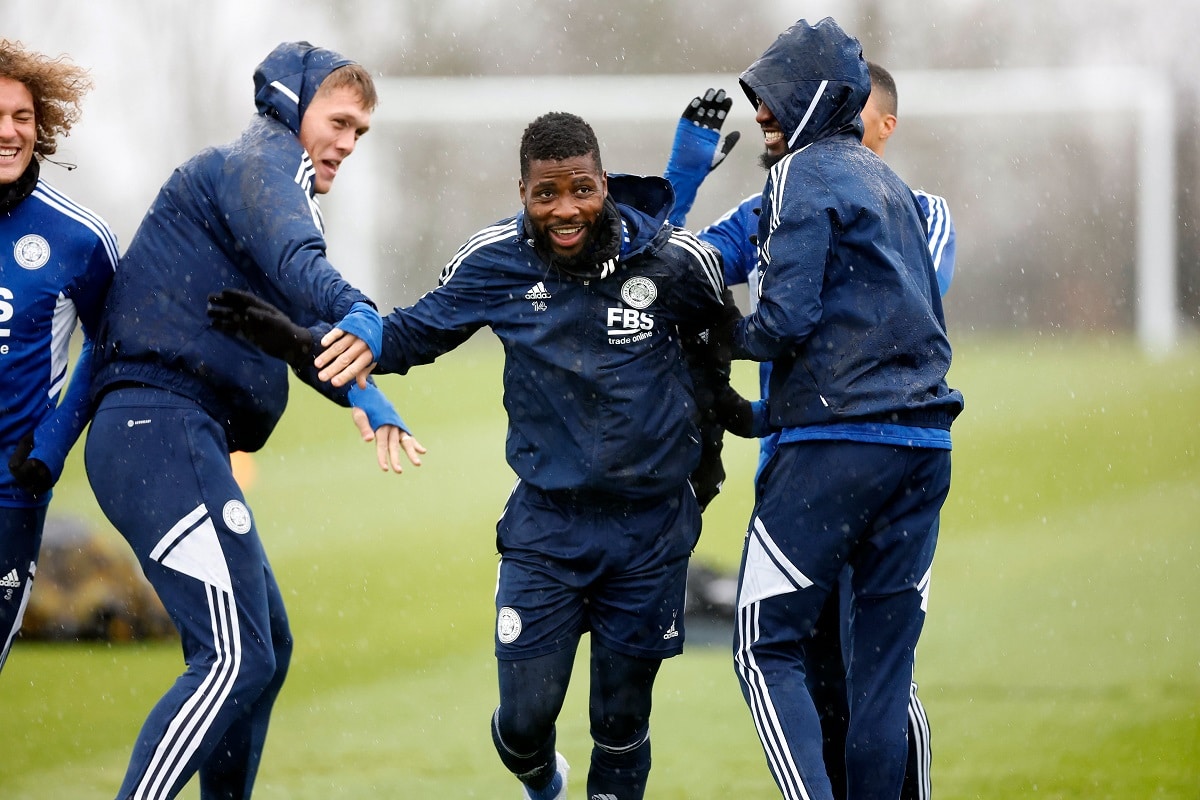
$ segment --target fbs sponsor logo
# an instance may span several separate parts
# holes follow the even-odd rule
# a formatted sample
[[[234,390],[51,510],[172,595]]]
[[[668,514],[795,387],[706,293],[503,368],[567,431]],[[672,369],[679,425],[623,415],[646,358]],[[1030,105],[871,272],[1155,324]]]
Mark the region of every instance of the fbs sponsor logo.
[[[635,309],[616,307],[607,308],[606,325],[609,345],[621,345],[630,344],[653,336],[655,324],[654,317],[645,312]]]

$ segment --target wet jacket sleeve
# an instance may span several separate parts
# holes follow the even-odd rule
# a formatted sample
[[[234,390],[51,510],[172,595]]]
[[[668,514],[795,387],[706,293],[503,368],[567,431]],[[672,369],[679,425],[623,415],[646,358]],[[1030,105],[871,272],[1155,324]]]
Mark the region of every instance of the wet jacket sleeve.
[[[277,304],[303,309],[323,320],[335,323],[347,314],[355,302],[371,302],[368,298],[345,280],[328,259],[319,206],[279,163],[260,155],[227,161],[221,178],[222,206],[230,230],[240,248],[244,249],[261,272],[270,290],[265,298]]]
[[[698,233],[700,239],[718,249],[721,254],[725,281],[727,285],[746,284],[757,262],[757,225],[758,215],[754,209],[761,207],[761,196],[755,194]]]
[[[761,292],[756,310],[741,321],[733,333],[733,358],[769,361],[789,353],[813,331],[822,314],[822,290],[827,256],[835,236],[835,212],[825,188],[817,182],[805,186],[804,174],[795,175],[794,160],[788,160],[772,168],[763,197],[763,220],[760,224]]]
[[[703,331],[721,320],[727,298],[720,251],[686,230],[676,229],[672,234],[670,243],[681,251],[683,256],[682,277],[676,281],[671,294],[671,301],[678,317],[683,333]]]
[[[488,312],[490,306],[485,269],[469,260],[453,271],[444,270],[438,286],[407,308],[397,308],[383,318],[383,350],[375,372],[405,374],[411,367],[433,362],[439,356],[454,349],[466,341],[479,329],[490,322]]]
[[[945,198],[921,191],[913,192],[925,216],[928,246],[935,268],[940,294],[945,295],[949,289],[954,276],[956,249],[956,229]]]
[[[315,366],[310,359],[300,368],[292,366],[292,371],[302,381],[330,400],[343,407],[359,407],[367,413],[372,429],[377,429],[386,424],[391,424],[411,433],[390,401],[369,375],[366,389],[360,389],[355,381],[341,387],[335,387],[329,382],[320,380]],[[319,341],[332,327],[326,324],[320,324],[309,329],[314,337],[313,341]]]

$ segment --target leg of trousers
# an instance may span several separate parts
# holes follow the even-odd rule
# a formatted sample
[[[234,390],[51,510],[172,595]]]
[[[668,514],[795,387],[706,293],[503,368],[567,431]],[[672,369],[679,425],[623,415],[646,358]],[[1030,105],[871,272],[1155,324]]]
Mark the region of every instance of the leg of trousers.
[[[186,668],[150,712],[136,741],[118,798],[172,798],[199,771],[203,800],[242,799],[250,795],[261,754],[271,708],[286,673],[292,650],[292,639],[280,593],[248,508],[232,474],[224,434],[218,424],[188,399],[153,389],[123,389],[105,395],[92,422],[84,452],[88,474],[101,509],[130,545],[180,633]]]

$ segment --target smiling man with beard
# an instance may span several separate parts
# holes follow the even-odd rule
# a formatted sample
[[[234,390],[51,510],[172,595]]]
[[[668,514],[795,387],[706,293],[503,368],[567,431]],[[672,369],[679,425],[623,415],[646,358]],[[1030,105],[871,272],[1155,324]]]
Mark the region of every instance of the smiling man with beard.
[[[682,344],[730,313],[717,252],[666,221],[674,196],[666,179],[605,173],[594,130],[578,116],[553,111],[530,123],[520,145],[520,212],[473,235],[443,270],[437,286],[413,305],[385,316],[380,371],[402,373],[452,350],[486,325],[504,345],[503,400],[508,417],[507,461],[519,478],[496,529],[500,563],[495,603],[500,702],[490,725],[498,755],[532,800],[566,797],[567,763],[555,748],[555,723],[564,701],[578,645],[584,632],[591,633],[591,729],[593,740],[587,796],[636,800],[644,797],[650,766],[649,720],[653,685],[662,660],[683,650],[686,565],[700,532],[700,506],[688,480],[702,453],[695,390]],[[335,385],[348,383],[369,367],[372,355],[335,329],[325,336],[316,364]]]
[[[700,533],[701,511],[688,479],[701,457],[696,404],[680,338],[712,326],[726,313],[719,255],[690,234],[665,222],[674,198],[664,178],[605,174],[595,133],[580,117],[552,112],[529,124],[520,147],[520,213],[475,234],[443,270],[438,287],[412,306],[385,317],[381,371],[406,372],[465,342],[479,327],[489,326],[505,345],[504,404],[508,414],[507,460],[519,478],[496,529],[501,558],[495,603],[500,702],[490,725],[498,754],[532,800],[566,797],[566,761],[555,753],[555,721],[563,704],[580,636],[591,632],[591,731],[594,739],[586,796],[641,800],[650,768],[649,718],[653,683],[662,660],[683,651],[686,564]],[[336,383],[351,379],[333,342],[317,362]]]

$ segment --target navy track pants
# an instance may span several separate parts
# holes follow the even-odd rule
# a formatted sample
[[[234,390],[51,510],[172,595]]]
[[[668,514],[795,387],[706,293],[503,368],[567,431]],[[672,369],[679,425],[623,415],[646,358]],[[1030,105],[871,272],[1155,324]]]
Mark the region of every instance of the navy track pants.
[[[293,644],[282,597],[241,491],[234,479],[223,429],[193,401],[165,391],[147,388],[121,388],[104,395],[91,425],[85,449],[86,470],[101,509],[130,545],[181,635],[186,669],[151,710],[136,741],[118,800],[173,798],[197,771],[203,800],[246,798],[251,794],[267,730],[270,711],[286,675]]]
[[[814,660],[809,650],[820,613],[844,566],[851,565],[855,613],[850,624],[850,650],[846,676],[850,715],[846,746],[847,798],[899,798],[907,759],[908,710],[915,648],[924,622],[926,591],[936,542],[937,520],[951,483],[949,451],[843,441],[806,441],[783,444],[762,471],[740,570],[734,646],[735,669],[773,776],[786,800],[830,800],[834,795],[824,763],[822,734],[816,706],[805,678]]]

